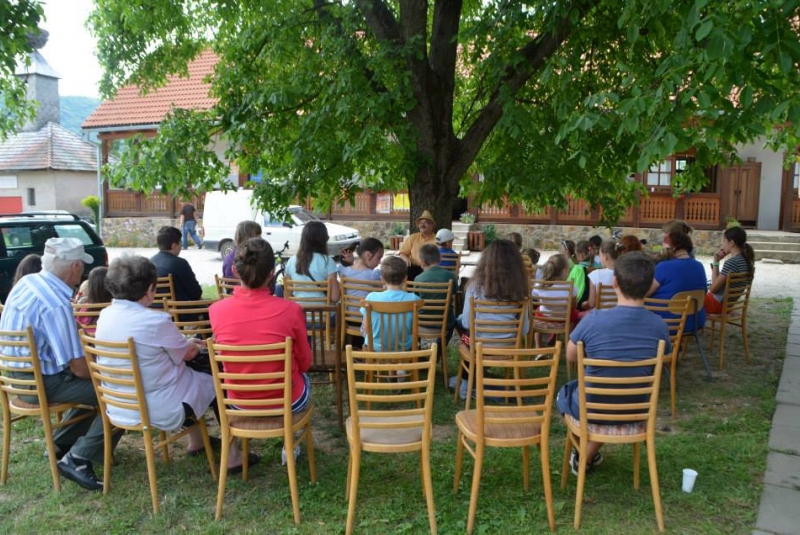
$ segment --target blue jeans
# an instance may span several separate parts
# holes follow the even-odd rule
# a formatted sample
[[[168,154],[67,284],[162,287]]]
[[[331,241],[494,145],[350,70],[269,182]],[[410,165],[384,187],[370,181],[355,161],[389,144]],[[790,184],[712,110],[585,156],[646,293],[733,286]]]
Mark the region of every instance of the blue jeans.
[[[203,242],[197,234],[196,231],[196,221],[191,220],[183,222],[182,233],[182,248],[187,250],[188,244],[188,237],[191,236],[193,241],[197,244],[198,248],[202,248]]]

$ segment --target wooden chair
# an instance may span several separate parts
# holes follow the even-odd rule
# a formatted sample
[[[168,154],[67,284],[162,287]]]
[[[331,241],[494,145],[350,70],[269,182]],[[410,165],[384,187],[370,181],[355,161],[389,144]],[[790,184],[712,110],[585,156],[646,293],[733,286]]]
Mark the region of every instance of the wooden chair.
[[[0,401],[3,417],[3,445],[0,483],[5,485],[7,481],[10,455],[12,424],[27,417],[41,418],[45,445],[48,454],[49,463],[55,491],[60,492],[61,488],[53,434],[53,429],[64,427],[97,415],[97,407],[72,403],[49,403],[47,399],[33,330],[30,326],[21,331],[0,331]],[[52,414],[57,417],[71,409],[86,410],[86,412],[52,424]],[[38,399],[37,403],[27,403],[18,396],[30,396]],[[11,377],[11,373],[31,373],[30,378],[21,378]],[[21,352],[25,356],[18,356]]]
[[[108,302],[102,303],[72,303],[73,313],[79,329],[81,329],[91,336],[93,336],[95,331],[100,314],[104,308],[108,307],[112,303]]]
[[[134,341],[131,337],[125,342],[114,342],[101,340],[82,334],[81,339],[90,372],[92,382],[97,394],[104,431],[104,442],[103,495],[109,494],[112,460],[113,431],[117,429],[142,432],[153,510],[156,515],[159,511],[159,504],[155,460],[155,449],[160,449],[165,462],[169,462],[169,445],[188,434],[197,426],[201,432],[212,478],[217,478],[213,454],[204,418],[199,414],[193,425],[170,434],[158,429],[151,424]],[[112,421],[108,414],[109,408],[138,412],[141,421],[136,424],[124,424]]]
[[[155,294],[155,299],[149,308],[161,309],[165,309],[164,301],[175,301],[176,299],[175,287],[172,275],[171,273],[166,276],[160,277],[157,278]]]
[[[299,499],[294,450],[296,441],[305,438],[311,482],[316,483],[316,472],[311,424],[314,408],[311,402],[306,409],[295,414],[291,412],[292,400],[291,370],[292,366],[292,339],[288,336],[283,343],[243,346],[216,344],[209,340],[208,347],[220,415],[220,427],[222,435],[221,464],[216,509],[216,519],[220,520],[223,510],[227,477],[226,463],[233,440],[238,437],[241,441],[243,462],[243,479],[247,480],[249,476],[248,456],[250,439],[282,438],[287,455],[288,476],[295,525],[300,523]],[[230,371],[231,365],[247,363],[248,371]],[[253,373],[253,368],[259,366],[266,370],[277,370]],[[301,435],[295,440],[295,435],[299,430]],[[281,394],[278,399],[270,394]],[[236,397],[245,393],[247,398]],[[221,372],[220,363],[225,370]]]
[[[340,286],[341,306],[340,323],[341,339],[343,344],[345,344],[354,337],[362,337],[361,327],[363,322],[363,317],[360,310],[362,299],[372,292],[380,292],[384,290],[383,284],[379,281],[366,280],[346,277],[341,277],[339,282]]]
[[[676,418],[676,384],[677,378],[676,373],[678,357],[680,353],[688,313],[691,304],[689,298],[676,296],[670,299],[645,298],[644,303],[645,308],[662,316],[668,328],[672,350],[669,354],[665,356],[664,364],[670,366],[670,388],[672,417]],[[666,312],[675,317],[663,317]]]
[[[659,531],[664,531],[664,526],[656,462],[655,433],[658,397],[661,373],[664,358],[665,342],[660,341],[656,356],[636,361],[625,361],[585,358],[583,342],[578,342],[578,383],[580,420],[566,414],[563,419],[567,428],[561,486],[565,488],[570,469],[569,464],[570,451],[573,446],[578,451],[579,459],[574,524],[574,529],[580,529],[584,487],[587,464],[587,449],[589,441],[607,443],[633,443],[633,463],[634,489],[639,489],[639,443],[645,442],[655,512]],[[609,372],[646,366],[653,366],[653,375],[630,377],[613,377]],[[587,378],[585,370],[589,367],[599,371]],[[609,397],[617,398],[618,402],[607,403]]]
[[[747,316],[753,276],[748,272],[728,274],[726,281],[723,302],[723,311],[719,314],[706,314],[711,329],[709,350],[713,351],[716,325],[719,324],[720,339],[719,344],[719,371],[723,370],[724,346],[726,324],[736,326],[741,329],[746,363],[750,362],[750,353],[747,332]]]
[[[326,332],[326,327],[332,314],[336,316],[341,308],[337,305],[304,306],[308,331],[308,338],[311,348],[312,359],[309,373],[320,373],[328,377],[328,381],[318,380],[311,381],[315,384],[334,384],[336,391],[336,402],[339,427],[344,431],[343,420],[342,364],[342,346],[340,336],[341,330],[337,327],[332,327],[333,333]],[[337,316],[336,322],[340,321]]]
[[[545,499],[550,529],[555,531],[555,517],[549,465],[549,429],[562,342],[557,342],[555,347],[542,349],[506,349],[488,348],[482,343],[476,343],[476,409],[460,411],[456,416],[458,432],[454,485],[454,493],[458,490],[461,474],[463,452],[465,448],[475,460],[472,483],[467,528],[467,533],[471,534],[473,530],[485,449],[489,447],[522,447],[523,487],[526,493],[529,488],[530,463],[529,450],[531,445],[538,445],[539,449]],[[504,371],[504,377],[496,378],[488,374],[489,368]],[[493,400],[504,400],[506,405],[495,405]]]
[[[617,306],[617,295],[613,286],[607,285],[600,283],[597,287],[595,306],[595,309],[602,309],[613,308]]]
[[[351,535],[353,528],[362,452],[389,453],[420,451],[423,492],[427,504],[430,532],[435,535],[437,531],[430,463],[430,450],[432,431],[432,415],[437,349],[435,342],[430,349],[418,351],[407,351],[384,353],[366,351],[356,352],[348,345],[346,352],[350,416],[346,421],[346,434],[350,449],[347,481],[348,511],[346,534]],[[425,379],[392,383],[390,388],[377,377],[396,374],[400,370],[410,371],[412,376]]]
[[[209,307],[217,300],[206,300],[184,301],[166,300],[164,303],[165,311],[171,314],[174,325],[180,330],[182,334],[188,337],[203,339],[209,338],[213,336],[209,315]]]
[[[455,385],[454,402],[457,403],[462,380],[465,371],[467,375],[467,390],[465,411],[469,409],[472,391],[475,379],[476,346],[480,341],[487,347],[510,349],[519,349],[523,347],[525,318],[529,311],[529,305],[528,300],[513,302],[506,302],[486,300],[477,300],[471,296],[470,301],[470,346],[462,342],[459,345],[459,362]],[[492,319],[495,314],[505,315],[514,319],[502,320]],[[490,358],[497,359],[501,358],[493,354]]]
[[[564,346],[567,344],[572,327],[571,315],[574,304],[574,289],[572,281],[556,281],[532,280],[534,291],[541,290],[548,293],[553,292],[553,295],[533,295],[531,301],[532,319],[528,342],[529,346],[542,347],[541,339],[542,335],[555,335],[556,339],[561,336]],[[571,378],[572,367],[567,363],[567,377]]]
[[[219,300],[220,299],[227,298],[232,296],[234,289],[241,286],[241,279],[234,277],[221,277],[215,274],[215,284]]]
[[[285,276],[284,281],[284,298],[297,303],[302,307],[308,307],[327,306],[332,304],[330,297],[331,294],[330,289],[331,282],[328,278],[322,281],[307,281],[295,280]],[[333,336],[331,318],[328,318],[325,323],[325,332]],[[332,343],[332,338],[326,342]]]
[[[453,272],[457,278],[460,272],[461,262],[461,253],[458,252],[454,253],[440,253],[440,268]],[[452,263],[451,265],[442,265],[443,262]]]
[[[393,352],[410,350],[414,351],[418,349],[419,330],[419,314],[425,303],[421,298],[413,301],[392,302],[364,301],[365,315],[365,343],[371,351]],[[380,328],[378,341],[375,338],[375,334],[373,330],[374,322],[377,322]]]
[[[418,330],[419,338],[424,339],[438,341],[440,352],[439,357],[441,361],[442,371],[445,390],[448,388],[447,349],[448,316],[452,308],[452,298],[453,286],[452,282],[439,283],[410,281],[406,284],[409,291],[414,293],[424,299],[424,306],[419,310]]]
[[[699,315],[704,307],[705,290],[695,290],[693,291],[684,291],[676,294],[672,297],[676,299],[683,298],[689,300],[689,306],[687,314],[687,329],[688,327],[688,319],[693,316],[693,324],[695,327],[691,333],[694,339],[703,364],[705,369],[708,381],[713,379],[709,363],[704,353],[698,334]],[[688,336],[684,336],[682,340],[681,356],[685,356],[686,350],[689,340]]]

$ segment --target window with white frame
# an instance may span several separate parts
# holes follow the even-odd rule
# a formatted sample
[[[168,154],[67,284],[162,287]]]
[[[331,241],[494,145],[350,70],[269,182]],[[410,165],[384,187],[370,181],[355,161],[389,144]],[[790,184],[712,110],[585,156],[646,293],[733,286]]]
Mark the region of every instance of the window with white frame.
[[[651,165],[648,171],[646,181],[647,186],[652,187],[671,187],[672,171],[672,161],[668,160],[664,160],[664,161],[657,163]]]
[[[793,191],[795,197],[800,196],[800,162],[796,162],[793,167]]]

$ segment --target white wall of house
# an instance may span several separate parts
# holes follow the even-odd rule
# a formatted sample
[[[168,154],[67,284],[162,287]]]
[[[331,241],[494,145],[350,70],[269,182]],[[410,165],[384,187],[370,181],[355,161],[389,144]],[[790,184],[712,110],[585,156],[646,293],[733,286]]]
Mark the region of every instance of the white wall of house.
[[[239,172],[235,162],[229,162],[228,161],[225,153],[228,149],[230,145],[227,139],[216,137],[215,136],[213,149],[219,159],[223,162],[228,162],[229,166],[229,174],[225,179],[232,184],[237,185]]]
[[[764,138],[761,138],[752,143],[739,146],[737,150],[739,157],[746,162],[750,157],[761,163],[761,176],[759,198],[759,212],[757,226],[758,230],[779,230],[779,223],[784,155],[784,152],[776,152],[766,146]]]
[[[23,211],[64,210],[80,214],[90,214],[89,210],[81,205],[81,200],[88,195],[97,195],[96,176],[95,172],[53,171],[24,171],[15,173],[17,180],[17,188],[0,189],[0,196],[17,196],[22,197]],[[33,199],[30,194],[29,189],[33,189]]]

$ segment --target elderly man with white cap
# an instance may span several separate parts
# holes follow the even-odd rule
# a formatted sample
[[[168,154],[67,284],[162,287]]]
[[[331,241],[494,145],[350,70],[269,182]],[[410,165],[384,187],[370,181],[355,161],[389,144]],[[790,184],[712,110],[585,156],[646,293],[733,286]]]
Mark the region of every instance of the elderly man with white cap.
[[[85,252],[81,240],[74,238],[52,238],[46,241],[42,260],[43,268],[41,272],[23,277],[13,288],[8,297],[0,322],[0,330],[25,330],[29,324],[33,330],[42,370],[47,398],[51,402],[73,402],[96,406],[97,402],[70,303],[74,289],[81,281],[85,266],[95,260]],[[101,463],[103,458],[103,433],[101,417],[97,416],[56,430],[54,439],[60,459],[58,465],[61,474],[87,490],[101,490],[103,485],[93,472],[92,461]],[[83,411],[70,410],[64,416],[65,420],[71,418]],[[24,372],[15,372],[21,377],[29,378],[32,374]],[[33,397],[24,401],[36,403],[37,399]]]
[[[422,246],[428,243],[435,244],[435,237],[436,223],[431,214],[428,210],[424,210],[422,214],[417,218],[418,233],[413,233],[404,240],[398,252],[399,256],[404,259],[409,267],[408,272],[408,280],[412,281],[422,272],[421,261],[419,255],[419,251]]]

